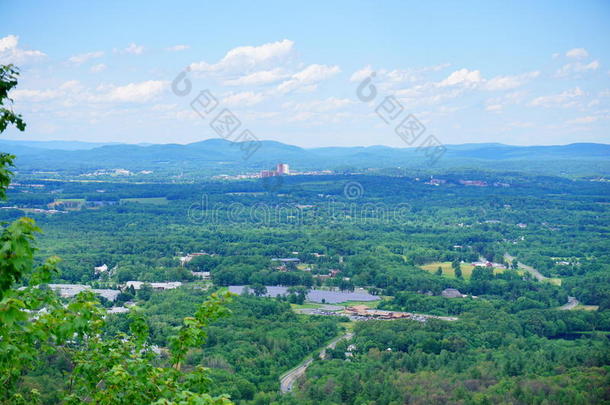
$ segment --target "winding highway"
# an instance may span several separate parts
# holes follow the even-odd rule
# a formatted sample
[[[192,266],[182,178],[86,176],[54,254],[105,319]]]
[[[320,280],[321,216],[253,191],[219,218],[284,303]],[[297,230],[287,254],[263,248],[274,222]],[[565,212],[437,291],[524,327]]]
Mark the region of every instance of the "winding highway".
[[[311,357],[306,358],[303,362],[280,378],[280,391],[283,393],[287,393],[291,391],[295,382],[304,374],[309,365],[313,362],[314,358],[310,356]],[[330,348],[332,349],[336,347],[337,343],[343,340],[348,340],[353,337],[353,333],[349,332],[337,337],[327,344],[322,350],[318,356],[323,359],[326,357],[326,350]]]
[[[532,267],[524,264],[520,262],[517,263],[519,269],[522,269],[526,271],[539,281],[544,281],[548,279],[548,278],[541,274],[539,271]],[[508,261],[512,262],[515,258],[507,253],[505,253],[504,256],[505,260]]]
[[[557,309],[562,310],[572,310],[581,303],[574,297],[570,296],[568,296],[568,302],[565,304],[557,308]]]

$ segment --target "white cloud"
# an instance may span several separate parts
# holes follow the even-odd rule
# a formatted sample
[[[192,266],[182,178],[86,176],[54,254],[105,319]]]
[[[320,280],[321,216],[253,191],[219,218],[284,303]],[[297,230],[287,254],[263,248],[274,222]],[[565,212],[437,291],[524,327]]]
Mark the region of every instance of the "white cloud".
[[[566,52],[566,57],[571,58],[580,59],[588,57],[589,55],[586,49],[582,48],[575,48]]]
[[[459,85],[468,86],[474,86],[483,81],[483,79],[479,70],[471,71],[465,68],[464,68],[450,74],[449,76],[438,84],[439,87],[454,86]]]
[[[58,86],[60,90],[73,91],[78,91],[83,89],[83,87],[79,81],[75,80],[65,81],[62,85]]]
[[[527,92],[525,91],[514,91],[503,95],[486,100],[486,105],[485,110],[492,112],[499,112],[503,110],[506,106],[518,104],[524,99]]]
[[[440,71],[450,66],[448,63],[419,68],[399,69],[390,70],[382,69],[378,72],[382,81],[381,85],[384,87],[391,87],[395,85],[410,82],[415,82],[419,81],[424,73]]]
[[[169,111],[174,110],[179,106],[176,104],[156,104],[151,107],[151,110],[156,111]]]
[[[324,80],[340,72],[340,68],[337,66],[332,66],[316,64],[312,64],[307,67],[301,71],[293,75],[292,77],[300,82],[305,83],[314,83],[319,81]]]
[[[131,83],[127,85],[113,88],[106,94],[101,97],[102,102],[103,101],[134,102],[144,102],[149,101],[159,95],[165,90],[167,89],[168,83],[167,81],[157,81],[151,80],[138,83]]]
[[[14,35],[9,35],[0,39],[0,62],[4,64],[14,63],[15,64],[23,64],[40,59],[46,56],[43,52],[36,50],[23,50],[18,47],[19,37]]]
[[[600,66],[599,61],[595,60],[587,64],[580,62],[576,62],[567,64],[561,67],[556,73],[555,77],[565,77],[571,74],[576,73],[584,73],[584,72],[597,70]]]
[[[359,82],[370,76],[375,77],[379,87],[386,90],[393,88],[400,84],[416,82],[422,80],[423,74],[443,70],[451,65],[447,63],[417,68],[399,69],[390,70],[386,69],[381,69],[374,71],[370,65],[368,65],[352,74],[350,78],[350,82]]]
[[[227,95],[222,99],[222,103],[231,106],[251,106],[259,103],[263,101],[265,97],[262,93],[248,92],[241,92],[237,93],[232,93]]]
[[[509,122],[509,127],[520,128],[531,128],[535,127],[535,124],[531,122],[515,121],[510,123]]]
[[[439,104],[461,96],[467,92],[484,91],[504,91],[516,88],[524,85],[529,81],[539,76],[541,72],[535,71],[516,75],[498,76],[491,79],[484,78],[480,71],[463,68],[453,72],[444,79],[439,81],[431,81],[409,87],[392,91],[407,108],[413,108],[419,106]],[[513,92],[494,99],[487,100],[485,110],[500,112],[506,105],[517,103],[515,97],[523,95],[519,92]],[[438,70],[447,67],[447,65],[438,65]]]
[[[103,71],[107,68],[107,65],[103,64],[95,64],[97,65],[93,65],[90,69],[91,72],[96,73]]]
[[[94,51],[96,52],[91,52],[77,55],[73,56],[68,59],[69,62],[79,65],[89,60],[99,58],[103,56],[105,52],[101,51]]]
[[[104,102],[146,102],[151,100],[162,93],[168,86],[169,82],[163,81],[148,81],[136,83],[131,83],[123,86],[105,85],[100,85],[93,89],[87,89],[80,82],[75,80],[71,80],[63,83],[56,88],[43,90],[29,89],[17,89],[10,93],[17,101],[30,101],[35,102],[46,101],[59,98],[64,105],[72,105]]]
[[[374,71],[370,65],[368,65],[363,68],[355,72],[351,75],[350,80],[352,82],[360,82],[370,76],[371,76]]]
[[[11,92],[11,95],[16,101],[21,102],[27,101],[32,102],[39,102],[62,98],[65,98],[72,95],[78,94],[83,90],[83,86],[75,80],[65,82],[56,88],[39,90],[35,89],[16,89]]]
[[[498,76],[486,81],[485,84],[485,89],[494,91],[497,90],[507,90],[522,86],[530,80],[535,78],[540,75],[540,71],[534,71],[519,75],[509,76]]]
[[[11,92],[11,96],[17,101],[31,101],[36,102],[45,101],[59,97],[61,94],[60,90],[54,89],[41,90],[29,89],[16,89]]]
[[[190,47],[189,45],[179,44],[180,45],[176,45],[166,48],[167,51],[171,51],[174,52],[179,51],[183,51],[189,49]]]
[[[437,82],[432,81],[406,88],[399,89],[393,92],[407,108],[413,108],[417,106],[430,105],[435,105],[460,96],[467,90],[473,90],[480,87],[485,81],[479,70],[471,71],[467,69],[461,69],[451,73],[447,78]]]
[[[599,117],[593,116],[584,116],[586,117],[582,117],[566,121],[567,124],[586,124],[591,123],[596,121],[600,118]]]
[[[479,88],[492,91],[513,89],[521,86],[540,75],[540,71],[533,71],[517,75],[499,76],[489,79],[485,79],[481,74],[479,70],[469,70],[464,68],[450,74],[447,78],[436,84],[437,87],[460,86],[470,88]]]
[[[571,107],[576,105],[576,100],[580,97],[585,95],[584,91],[577,87],[576,88],[565,91],[559,94],[538,97],[534,99],[529,103],[531,106],[552,107]]]
[[[258,46],[245,46],[237,47],[227,52],[225,56],[217,63],[211,64],[203,61],[191,64],[190,67],[193,71],[206,73],[213,72],[236,71],[246,71],[281,60],[289,55],[293,51],[294,42],[290,40],[284,39],[285,40],[265,44]]]
[[[291,109],[300,112],[325,112],[340,109],[347,106],[355,103],[355,101],[345,98],[341,98],[331,97],[326,99],[309,101],[301,103],[290,102],[282,104],[284,108]]]
[[[115,48],[115,52],[121,53],[124,54],[131,54],[138,55],[143,53],[144,49],[144,47],[140,45],[138,45],[132,42],[133,43],[130,43],[128,47],[117,51]]]
[[[255,85],[269,84],[270,83],[276,82],[290,76],[290,75],[280,68],[275,68],[277,69],[259,71],[246,75],[240,77],[236,79],[225,80],[223,84],[230,86]]]
[[[281,83],[277,89],[282,93],[289,92],[299,88],[310,89],[315,89],[316,84],[321,81],[327,79],[342,71],[338,66],[332,66],[316,64],[313,64],[308,66],[304,69],[292,75],[291,78]]]

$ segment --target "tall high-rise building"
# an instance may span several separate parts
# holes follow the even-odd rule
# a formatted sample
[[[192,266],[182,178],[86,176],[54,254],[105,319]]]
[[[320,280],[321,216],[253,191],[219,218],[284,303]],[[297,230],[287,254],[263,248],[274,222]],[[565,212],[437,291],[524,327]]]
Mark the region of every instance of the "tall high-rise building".
[[[289,165],[284,163],[280,163],[278,164],[277,165],[276,172],[281,175],[287,175],[290,173],[289,170]]]

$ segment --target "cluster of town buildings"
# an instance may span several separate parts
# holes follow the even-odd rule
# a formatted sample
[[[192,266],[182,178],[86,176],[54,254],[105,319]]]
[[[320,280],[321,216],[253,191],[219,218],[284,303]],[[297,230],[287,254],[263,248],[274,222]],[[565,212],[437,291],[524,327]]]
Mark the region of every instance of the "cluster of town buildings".
[[[291,171],[288,163],[278,163],[275,169],[271,170],[262,170],[256,173],[251,173],[235,175],[230,175],[224,174],[212,177],[215,179],[232,180],[252,179],[261,178],[266,178],[278,176],[296,175],[309,176],[330,175],[334,173],[332,170],[321,170],[298,172]]]
[[[439,319],[449,321],[455,321],[459,318],[454,317],[417,314],[407,312],[372,309],[364,305],[356,305],[354,306],[346,307],[343,313],[348,316],[353,320],[363,320],[374,319],[385,320],[408,319],[420,322],[425,322],[429,319]]]
[[[478,261],[476,262],[472,262],[471,265],[475,267],[480,267],[496,269],[506,269],[506,267],[504,264],[492,262],[490,261]]]
[[[488,187],[490,184],[485,181],[479,180],[469,180],[459,179],[458,183],[465,186],[482,187]],[[448,180],[435,178],[431,177],[428,181],[424,182],[424,184],[436,186],[439,186],[447,183]],[[494,187],[510,187],[510,184],[501,182],[495,182],[491,184]],[[419,181],[419,177],[414,180]]]
[[[289,165],[285,163],[278,163],[275,170],[264,170],[260,172],[260,177],[263,178],[269,177],[286,175],[290,175]]]

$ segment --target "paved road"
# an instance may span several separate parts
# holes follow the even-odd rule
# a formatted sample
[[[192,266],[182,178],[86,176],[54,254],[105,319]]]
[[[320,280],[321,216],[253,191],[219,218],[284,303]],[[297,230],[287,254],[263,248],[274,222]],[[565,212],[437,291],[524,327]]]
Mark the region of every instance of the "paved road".
[[[304,374],[309,365],[313,362],[313,358],[310,357],[305,360],[297,367],[285,375],[280,379],[280,391],[283,393],[287,393],[291,391],[295,382]],[[320,353],[319,357],[323,359],[326,357],[326,350],[329,348],[335,348],[338,342],[342,340],[348,340],[353,337],[353,333],[347,333],[334,339],[324,347]]]
[[[530,266],[524,264],[520,262],[518,262],[518,268],[525,270],[528,272],[535,278],[539,281],[543,281],[547,279],[548,278],[543,275],[537,270]],[[504,255],[505,260],[511,262],[514,260],[514,257],[510,255],[506,252]]]
[[[578,305],[581,303],[574,297],[568,296],[568,302],[565,304],[557,308],[557,309],[562,310],[571,310],[573,309]]]
[[[549,279],[543,275],[537,270],[530,266],[524,264],[518,261],[518,267],[529,272],[535,278],[539,281],[544,281]],[[567,303],[557,308],[557,309],[562,310],[573,310],[576,306],[580,304],[576,297],[570,297],[569,295]],[[504,258],[508,261],[514,261],[514,257],[505,252]]]

